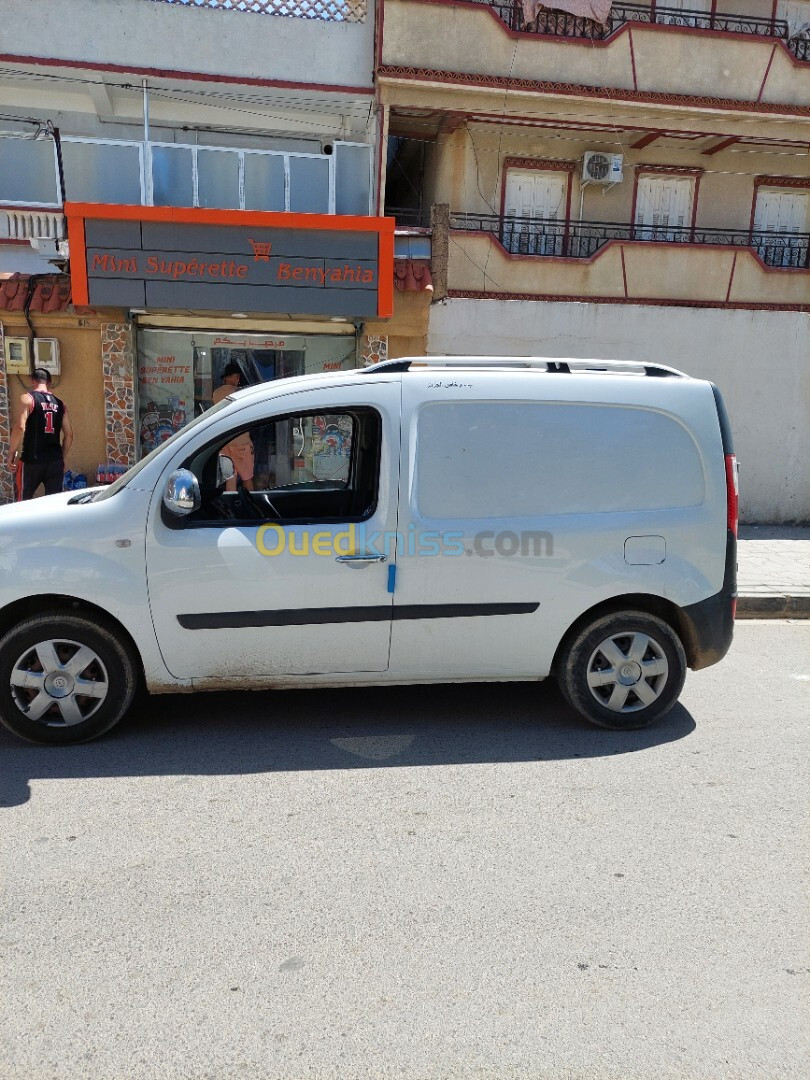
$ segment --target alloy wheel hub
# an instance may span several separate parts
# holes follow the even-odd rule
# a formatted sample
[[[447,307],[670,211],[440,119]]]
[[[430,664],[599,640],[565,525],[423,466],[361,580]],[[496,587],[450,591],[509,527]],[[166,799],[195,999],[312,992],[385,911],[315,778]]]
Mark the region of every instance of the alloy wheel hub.
[[[43,640],[26,649],[13,666],[10,677],[11,693],[17,706],[27,719],[48,726],[71,726],[83,723],[95,714],[106,700],[110,689],[109,675],[101,658],[92,647],[63,637]]]
[[[73,677],[68,671],[63,672],[53,672],[48,674],[44,680],[44,689],[50,696],[57,699],[66,697],[74,691],[75,685],[75,681]]]
[[[618,679],[623,685],[630,686],[638,682],[642,674],[642,670],[640,666],[637,662],[632,661],[622,665],[619,670]]]
[[[669,677],[669,666],[663,646],[650,635],[638,630],[628,630],[613,634],[602,641],[591,654],[586,673],[587,684],[591,694],[598,703],[612,712],[623,713],[636,712],[653,704],[663,692]]]

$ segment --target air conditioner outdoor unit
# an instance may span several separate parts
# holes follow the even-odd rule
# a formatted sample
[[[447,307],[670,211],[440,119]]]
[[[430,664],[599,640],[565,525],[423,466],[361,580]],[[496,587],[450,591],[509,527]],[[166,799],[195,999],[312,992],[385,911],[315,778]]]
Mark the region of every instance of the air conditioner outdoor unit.
[[[34,349],[34,368],[42,367],[48,370],[51,376],[57,376],[61,374],[59,340],[54,338],[35,338],[33,343]]]
[[[586,152],[583,157],[582,180],[586,182],[609,184],[620,183],[623,179],[623,155],[598,152]]]

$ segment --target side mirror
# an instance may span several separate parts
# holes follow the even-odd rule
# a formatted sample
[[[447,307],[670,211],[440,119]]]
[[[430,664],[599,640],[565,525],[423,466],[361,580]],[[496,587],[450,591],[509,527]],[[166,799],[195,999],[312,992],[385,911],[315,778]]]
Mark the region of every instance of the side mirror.
[[[217,489],[223,486],[235,476],[235,467],[231,458],[225,455],[220,454],[218,457],[217,474]]]
[[[179,517],[186,516],[199,508],[201,504],[201,496],[197,479],[189,470],[181,469],[175,471],[169,476],[163,496],[163,505],[172,514]]]

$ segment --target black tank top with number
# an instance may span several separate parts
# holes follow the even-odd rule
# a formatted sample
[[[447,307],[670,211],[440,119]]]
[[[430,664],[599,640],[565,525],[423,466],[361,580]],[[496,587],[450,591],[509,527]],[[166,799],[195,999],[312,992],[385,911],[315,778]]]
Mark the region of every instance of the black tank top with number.
[[[52,394],[39,391],[30,391],[30,396],[33,400],[33,406],[27,420],[23,440],[21,460],[26,463],[38,463],[58,460],[62,457],[61,442],[61,430],[65,407],[62,401]]]

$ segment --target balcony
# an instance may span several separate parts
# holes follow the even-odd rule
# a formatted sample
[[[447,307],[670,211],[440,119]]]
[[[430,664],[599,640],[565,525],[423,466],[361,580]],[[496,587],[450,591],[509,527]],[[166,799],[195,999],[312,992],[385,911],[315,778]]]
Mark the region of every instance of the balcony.
[[[113,85],[128,81],[120,76],[148,69],[151,90],[162,89],[174,98],[173,77],[192,72],[198,89],[222,92],[223,80],[235,87],[243,77],[249,87],[275,83],[272,98],[276,105],[286,100],[294,105],[308,85],[343,88],[335,111],[342,114],[346,106],[365,107],[373,90],[374,6],[367,0],[173,0],[164,3],[141,0],[11,0],[2,4],[2,52],[16,71],[27,57],[66,61],[69,67],[86,64],[84,79],[99,81],[100,67],[111,66],[106,78]],[[36,93],[41,99],[47,80],[39,82]],[[140,90],[139,75],[132,80]],[[67,100],[64,83],[60,97]]]
[[[450,215],[448,295],[532,299],[561,299],[594,302],[674,304],[722,306],[790,308],[810,306],[810,235],[706,228],[647,227],[620,223],[577,221],[544,221],[455,212]]]
[[[562,95],[570,112],[577,97],[587,97],[591,113],[599,101],[630,100],[639,105],[691,105],[698,110],[740,101],[747,111],[798,113],[810,106],[810,61],[810,44],[807,39],[790,37],[787,21],[764,16],[703,11],[695,0],[690,11],[649,4],[615,4],[607,27],[563,13],[544,11],[533,24],[526,24],[520,0],[387,0],[381,64],[378,73],[383,101],[395,107],[442,109],[485,115],[505,112],[536,114],[536,95]],[[425,83],[417,94],[414,81]],[[770,3],[756,6],[771,12]],[[677,115],[666,122],[678,126]]]
[[[472,0],[490,7],[507,28],[513,31],[590,40],[606,40],[626,25],[640,24],[697,29],[774,38],[783,42],[799,61],[810,61],[810,39],[801,35],[791,38],[787,21],[773,17],[744,15],[708,10],[689,10],[657,4],[614,3],[605,25],[592,20],[562,12],[541,10],[535,19],[527,22],[522,3],[518,0],[512,2],[495,0]]]
[[[612,241],[707,245],[750,249],[769,267],[806,270],[810,268],[810,234],[670,226],[654,227],[630,224],[581,221],[564,221],[462,213],[452,213],[450,219],[450,230],[485,233],[493,236],[509,255],[590,259]]]
[[[60,187],[57,145],[51,140],[0,136],[0,207],[60,208],[65,198],[75,202],[276,211],[367,216],[371,209],[372,147],[361,143],[333,142],[331,154],[320,154],[161,142],[138,142],[62,136],[61,153],[64,172],[64,193]]]

